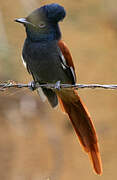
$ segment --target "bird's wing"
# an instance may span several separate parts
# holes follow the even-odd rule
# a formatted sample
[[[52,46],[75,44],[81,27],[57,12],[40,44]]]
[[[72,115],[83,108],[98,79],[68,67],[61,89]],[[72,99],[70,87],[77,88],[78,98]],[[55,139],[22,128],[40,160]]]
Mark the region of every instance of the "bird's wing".
[[[66,62],[68,66],[73,68],[75,72],[75,69],[72,58],[71,54],[66,44],[64,44],[66,43],[61,40],[59,40],[58,44],[66,60]]]
[[[68,66],[69,67],[74,80],[74,84],[76,82],[76,78],[75,69],[72,58],[71,54],[66,44],[64,44],[66,43],[61,40],[59,40],[58,43],[58,45],[62,53],[61,56],[61,58],[63,62],[63,64]]]

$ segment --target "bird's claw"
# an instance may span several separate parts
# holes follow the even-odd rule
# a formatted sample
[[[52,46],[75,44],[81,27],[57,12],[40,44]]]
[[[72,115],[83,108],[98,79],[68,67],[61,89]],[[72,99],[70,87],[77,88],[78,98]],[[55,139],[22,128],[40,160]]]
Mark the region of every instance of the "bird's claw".
[[[57,81],[55,84],[55,89],[60,90],[61,89],[60,85],[60,81]]]
[[[28,85],[29,89],[32,91],[36,90],[36,82],[35,81],[31,81]]]

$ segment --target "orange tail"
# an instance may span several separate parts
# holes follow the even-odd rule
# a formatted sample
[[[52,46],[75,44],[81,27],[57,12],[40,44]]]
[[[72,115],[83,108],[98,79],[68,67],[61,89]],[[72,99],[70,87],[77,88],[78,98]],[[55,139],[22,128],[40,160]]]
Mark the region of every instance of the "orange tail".
[[[75,90],[65,90],[58,92],[59,100],[61,104],[65,111],[68,115],[78,136],[81,144],[86,152],[87,152],[91,160],[94,169],[97,174],[101,174],[102,172],[102,168],[101,159],[98,146],[97,138],[95,129],[90,117],[88,111],[82,102],[80,98]]]

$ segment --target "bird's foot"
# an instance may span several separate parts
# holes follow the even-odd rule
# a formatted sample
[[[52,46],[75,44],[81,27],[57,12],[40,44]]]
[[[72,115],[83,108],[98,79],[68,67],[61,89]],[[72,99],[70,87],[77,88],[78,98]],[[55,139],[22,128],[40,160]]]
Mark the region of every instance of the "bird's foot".
[[[31,81],[28,85],[29,89],[32,91],[36,90],[37,86],[36,88],[36,82],[35,81]]]
[[[55,84],[55,89],[60,90],[61,89],[60,82],[61,81],[57,81]]]

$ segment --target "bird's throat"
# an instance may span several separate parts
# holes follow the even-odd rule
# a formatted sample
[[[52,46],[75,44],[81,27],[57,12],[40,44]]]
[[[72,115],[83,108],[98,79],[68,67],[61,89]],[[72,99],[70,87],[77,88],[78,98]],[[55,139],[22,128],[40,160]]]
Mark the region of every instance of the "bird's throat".
[[[29,28],[26,28],[26,31],[28,39],[29,39],[33,42],[37,42],[48,41],[58,40],[61,39],[61,34],[60,29],[58,24],[54,25],[54,27],[49,28],[48,31],[39,32],[38,30],[33,29],[33,30]]]

